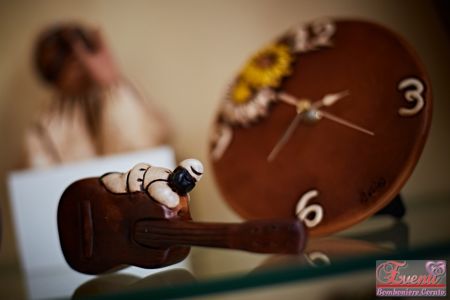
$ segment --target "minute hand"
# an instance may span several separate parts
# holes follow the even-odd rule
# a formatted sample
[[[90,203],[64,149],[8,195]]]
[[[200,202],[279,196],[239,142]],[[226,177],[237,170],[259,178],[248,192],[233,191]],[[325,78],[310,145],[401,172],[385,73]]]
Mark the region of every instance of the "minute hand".
[[[366,129],[348,121],[329,113],[321,110],[317,110],[317,115],[319,118],[322,117],[330,120],[340,124],[356,130],[369,135],[373,136],[375,135],[373,132]]]

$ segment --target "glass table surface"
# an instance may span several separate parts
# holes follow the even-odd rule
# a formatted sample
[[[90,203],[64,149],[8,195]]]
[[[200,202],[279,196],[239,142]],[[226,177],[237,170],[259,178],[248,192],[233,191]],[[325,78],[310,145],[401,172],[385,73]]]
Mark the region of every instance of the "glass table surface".
[[[347,230],[328,237],[309,239],[304,253],[297,255],[265,255],[232,250],[193,247],[187,259],[188,263],[170,269],[152,270],[142,270],[139,276],[122,272],[109,274],[90,278],[75,287],[61,290],[56,298],[126,299],[130,297],[134,299],[157,299],[201,296],[288,283],[305,284],[306,280],[325,278],[360,270],[375,270],[375,259],[436,259],[448,257],[450,253],[450,195],[436,195],[406,200],[407,213],[400,221],[390,216],[375,216]],[[1,278],[11,278],[22,276],[18,270],[0,270]],[[43,275],[38,272],[31,275],[38,277]],[[50,291],[55,287],[47,286]],[[29,293],[28,297],[37,298]],[[69,269],[67,272],[77,273]]]

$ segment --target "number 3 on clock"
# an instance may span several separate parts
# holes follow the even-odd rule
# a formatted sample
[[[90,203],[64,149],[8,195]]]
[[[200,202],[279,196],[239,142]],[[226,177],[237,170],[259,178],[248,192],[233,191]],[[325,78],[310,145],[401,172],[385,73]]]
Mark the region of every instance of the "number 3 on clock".
[[[407,117],[416,115],[421,111],[424,106],[424,101],[423,97],[424,85],[419,79],[413,78],[406,78],[399,83],[398,88],[401,91],[407,89],[404,93],[405,99],[410,102],[415,102],[415,106],[411,108],[407,108],[403,107],[398,110],[399,115]]]

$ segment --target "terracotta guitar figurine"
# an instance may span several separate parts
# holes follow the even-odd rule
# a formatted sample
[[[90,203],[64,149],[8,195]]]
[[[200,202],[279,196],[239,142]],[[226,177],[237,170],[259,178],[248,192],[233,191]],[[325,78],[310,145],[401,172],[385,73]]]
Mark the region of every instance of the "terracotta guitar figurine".
[[[190,215],[189,204],[189,193],[201,178],[203,173],[203,165],[199,160],[188,159],[181,162],[174,171],[141,163],[125,173],[108,173],[100,177],[83,179],[71,184],[62,195],[58,209],[58,225],[61,247],[66,260],[72,268],[82,273],[97,274],[122,268],[131,265],[146,268],[157,268],[167,266],[182,261],[188,254],[192,245],[199,246],[227,248],[263,253],[300,253],[305,246],[306,236],[303,224],[298,220],[293,219],[281,220],[260,220],[237,224],[193,222]]]

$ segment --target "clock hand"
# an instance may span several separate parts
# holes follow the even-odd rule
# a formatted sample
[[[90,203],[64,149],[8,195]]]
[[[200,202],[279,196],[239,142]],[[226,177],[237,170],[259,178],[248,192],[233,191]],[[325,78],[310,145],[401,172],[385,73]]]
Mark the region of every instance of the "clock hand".
[[[312,108],[317,108],[315,109],[325,106],[330,106],[332,105],[339,100],[349,95],[349,91],[347,90],[336,93],[328,94],[327,94],[320,100],[312,104]]]
[[[285,103],[293,106],[297,106],[298,101],[299,101],[296,97],[291,95],[287,93],[281,92],[280,91],[277,95],[277,98]]]
[[[268,156],[267,159],[269,162],[272,161],[284,145],[289,139],[292,134],[301,120],[303,119],[304,113],[309,111],[311,107],[310,101],[305,99],[301,100],[295,98],[295,103],[297,114],[288,127],[283,135],[278,141]],[[286,95],[291,96],[287,94]]]
[[[319,119],[320,118],[322,117],[330,120],[340,124],[351,128],[366,134],[373,136],[375,135],[373,132],[366,129],[348,121],[329,113],[320,110],[316,110],[316,115]]]
[[[373,133],[358,126],[350,123],[344,120],[327,113],[317,110],[317,108],[325,106],[330,106],[339,100],[349,95],[349,91],[347,90],[341,92],[325,95],[322,99],[311,104],[311,101],[305,99],[301,100],[289,94],[281,92],[277,94],[279,99],[287,104],[292,105],[296,107],[297,115],[293,120],[283,135],[278,141],[268,156],[267,161],[272,161],[289,139],[301,120],[305,117],[307,121],[315,122],[322,116],[333,120],[334,121],[371,135],[375,135]]]
[[[292,134],[295,130],[299,123],[303,117],[303,113],[297,113],[297,114],[288,127],[283,135],[278,141],[268,156],[267,159],[268,162],[271,162],[286,143],[289,139]]]
[[[317,101],[312,104],[312,108],[319,108],[325,106],[330,106],[332,105],[339,100],[349,95],[349,90],[345,90],[337,93],[326,94],[322,99]],[[277,98],[285,103],[293,106],[297,106],[297,105],[300,100],[294,96],[291,95],[287,93],[282,92],[278,93]]]

